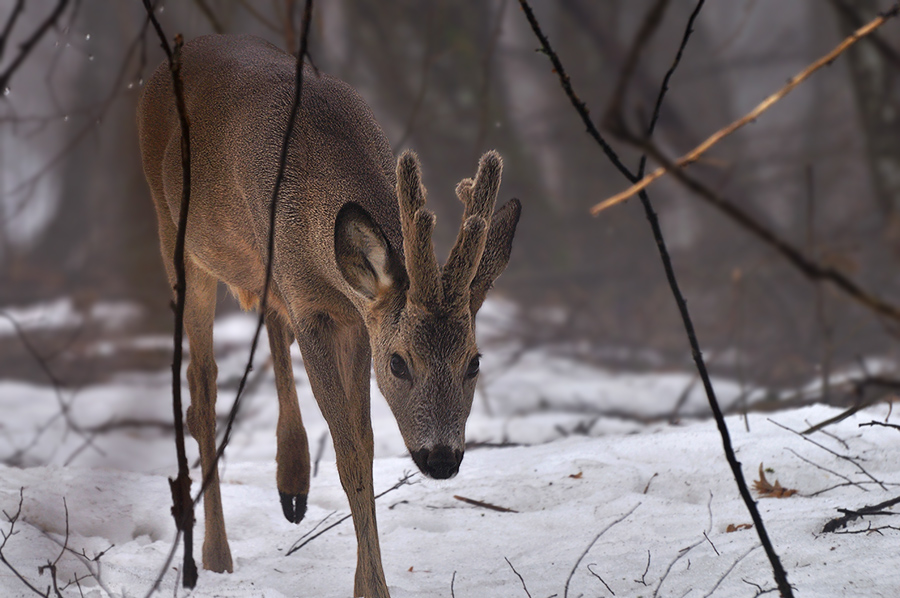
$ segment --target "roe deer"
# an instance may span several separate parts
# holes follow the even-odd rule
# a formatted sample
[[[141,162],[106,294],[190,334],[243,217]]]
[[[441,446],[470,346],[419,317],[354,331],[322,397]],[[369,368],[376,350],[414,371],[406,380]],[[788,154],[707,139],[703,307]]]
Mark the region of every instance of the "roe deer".
[[[354,596],[387,597],[376,525],[372,475],[373,445],[368,389],[373,362],[377,382],[392,410],[413,460],[424,474],[441,480],[456,475],[463,456],[465,423],[471,408],[480,361],[474,334],[475,316],[494,280],[506,267],[521,207],[515,198],[493,213],[501,176],[501,159],[494,151],[483,155],[476,178],[462,180],[455,190],[465,206],[464,220],[445,266],[439,267],[431,243],[435,216],[424,208],[425,196],[416,155],[406,151],[396,165],[388,141],[362,98],[347,84],[305,66],[301,105],[289,147],[285,180],[278,199],[271,284],[265,320],[273,359],[279,406],[277,429],[277,485],[286,519],[298,523],[305,514],[310,478],[310,457],[292,373],[290,343],[297,340],[312,389],[332,434],[340,479],[349,501],[358,544]],[[191,136],[191,202],[186,233],[186,296],[185,329],[190,343],[188,427],[199,443],[203,476],[213,476],[204,497],[205,529],[203,564],[206,569],[231,572],[233,565],[225,531],[218,477],[214,470],[216,375],[212,339],[217,280],[226,283],[245,309],[259,307],[266,271],[270,202],[295,85],[296,58],[253,36],[205,36],[184,45],[182,52],[185,101]],[[168,67],[164,62],[149,79],[137,110],[143,167],[156,206],[162,253],[170,281],[174,284],[173,254],[181,195],[180,129]]]

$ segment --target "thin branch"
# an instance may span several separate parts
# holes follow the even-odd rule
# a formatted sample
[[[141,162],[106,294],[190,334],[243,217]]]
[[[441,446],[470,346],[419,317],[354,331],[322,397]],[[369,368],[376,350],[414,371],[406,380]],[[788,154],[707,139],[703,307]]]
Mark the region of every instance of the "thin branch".
[[[886,427],[895,429],[900,430],[900,425],[884,422],[879,422],[874,420],[867,423],[863,423],[859,424],[859,427],[863,427],[876,426]]]
[[[172,79],[175,103],[180,124],[181,142],[182,192],[173,261],[176,274],[175,290],[172,377],[172,401],[178,471],[177,478],[169,480],[173,503],[172,511],[178,531],[183,534],[184,546],[182,573],[184,588],[194,588],[197,580],[197,568],[193,556],[194,504],[191,499],[191,482],[185,448],[183,414],[181,395],[181,367],[183,355],[183,324],[186,296],[185,249],[186,230],[191,196],[191,160],[190,129],[184,97],[183,82],[181,76],[181,48],[184,40],[180,34],[176,36],[174,51],[170,47],[166,36],[157,20],[149,0],[143,0],[144,7],[160,41],[161,46],[166,54]]]
[[[723,449],[741,496],[750,514],[772,567],[774,576],[780,592],[784,598],[793,596],[785,571],[770,541],[766,528],[747,485],[731,444],[730,435],[707,372],[686,303],[678,285],[655,212],[646,193],[642,190],[640,197],[653,232],[673,295],[677,304],[690,345],[694,361],[702,380],[707,397],[723,442]],[[526,0],[518,0],[535,34],[541,42],[543,51],[551,60],[564,90],[585,124],[589,133],[598,143],[604,152],[624,176],[632,181],[639,179],[621,161],[599,133],[590,118],[586,107],[577,97],[557,55],[550,46]],[[680,62],[681,56],[693,30],[693,25],[705,1],[699,0],[689,19],[680,45],[674,61],[663,81],[654,110],[654,115],[648,128],[647,138],[651,137],[671,77]]]
[[[22,575],[5,557],[3,550],[6,546],[8,541],[15,533],[15,526],[21,514],[24,498],[24,488],[20,488],[20,498],[16,512],[11,516],[3,510],[3,514],[6,516],[9,527],[8,533],[0,531],[3,539],[0,543],[0,563],[2,563],[25,585],[36,594],[45,598],[49,596],[50,588],[43,592],[37,588]]]
[[[195,4],[210,24],[210,25],[216,33],[221,34],[225,32],[225,30],[222,24],[217,17],[215,13],[207,3],[206,0],[194,0]]]
[[[269,223],[265,281],[259,308],[259,317],[251,345],[247,364],[241,377],[222,440],[217,449],[214,463],[205,479],[200,491],[193,501],[196,504],[211,481],[217,466],[229,442],[234,422],[240,407],[243,392],[253,365],[253,361],[262,327],[265,321],[272,278],[275,235],[275,225],[279,193],[285,177],[288,151],[301,101],[303,82],[303,64],[308,48],[309,29],[312,18],[313,0],[306,0],[301,29],[300,48],[297,56],[296,79],[295,91],[287,126],[283,137],[277,172],[269,208]]]
[[[848,477],[844,475],[820,465],[804,457],[792,449],[788,448],[787,450],[803,461],[819,469],[842,479],[846,481],[847,485],[851,485],[856,487],[863,491],[868,492],[866,488],[859,483],[853,481]],[[814,496],[822,492],[821,491],[808,495],[810,496]]]
[[[894,67],[900,67],[900,54],[878,34],[874,33],[868,36],[867,40],[871,42],[884,59],[893,63]],[[849,3],[844,0],[831,0],[831,3],[839,14],[854,28],[859,28],[865,24],[864,20],[854,9]]]
[[[654,589],[653,598],[657,598],[661,588],[671,571],[678,562],[692,550],[704,542],[701,539],[685,548],[681,549],[678,554],[668,565]]]
[[[40,353],[28,337],[20,323],[7,311],[0,309],[0,316],[8,320],[12,325],[17,336],[27,351],[35,361],[51,383],[59,409],[59,414],[65,420],[66,426],[80,436],[84,441],[83,448],[91,447],[105,457],[104,452],[93,444],[93,437],[74,421],[71,413],[72,401],[67,402],[62,392],[63,382],[54,374],[47,361]],[[19,458],[25,451],[18,451],[7,459]]]
[[[348,514],[333,523],[323,529],[317,533],[308,537],[306,540],[301,543],[293,545],[285,554],[286,557],[296,552],[315,539],[352,517],[352,514]],[[402,486],[410,484],[409,480],[413,478],[417,473],[413,472],[406,475],[391,487],[375,496],[376,500],[391,492],[396,490]],[[307,533],[304,537],[309,536]],[[316,527],[322,523],[320,522]]]
[[[436,4],[429,4],[429,11],[426,27],[424,31],[425,41],[420,86],[402,134],[398,142],[393,146],[400,151],[413,132],[415,124],[426,94],[431,66],[435,58],[434,46],[437,38],[433,30],[436,19]]]
[[[0,93],[7,88],[12,77],[18,68],[48,30],[54,26],[64,11],[70,0],[59,0],[55,8],[48,16],[35,30],[29,38],[20,45],[19,52],[6,69],[0,76]],[[12,20],[16,20],[14,14]],[[4,34],[4,45],[6,38]],[[5,34],[10,33],[6,30]]]
[[[253,6],[253,2],[246,0],[238,0],[238,4],[242,7],[249,13],[259,22],[274,33],[280,33],[281,30],[277,23],[268,18],[255,7]]]
[[[474,148],[476,158],[481,154],[487,134],[488,125],[490,88],[494,59],[498,43],[502,30],[502,26],[507,7],[508,0],[502,0],[501,4],[497,11],[494,24],[489,39],[488,45],[482,61],[482,77],[479,98],[480,108],[478,126]]]
[[[895,515],[898,513],[886,512],[883,510],[900,503],[900,496],[875,505],[867,506],[857,510],[841,509],[837,510],[845,514],[841,517],[835,518],[827,522],[823,527],[823,532],[833,532],[846,526],[846,524],[867,515],[875,515],[886,514]]]
[[[606,588],[612,596],[615,596],[615,593],[603,578],[590,567],[597,565],[595,563],[587,564],[587,570],[599,580]]]
[[[599,539],[602,536],[610,529],[630,516],[642,503],[638,503],[622,516],[609,524],[594,537],[579,557],[574,565],[567,578],[564,588],[564,598],[568,598],[569,585],[580,564],[588,553]]]
[[[790,264],[811,280],[825,280],[830,282],[852,299],[878,314],[900,322],[900,307],[886,301],[865,289],[836,269],[830,266],[823,266],[806,256],[789,242],[781,238],[744,210],[717,193],[683,170],[676,167],[664,157],[656,146],[632,135],[623,129],[618,129],[617,133],[625,141],[635,144],[666,167],[672,166],[671,175],[682,184],[777,251]]]
[[[813,440],[807,436],[775,421],[767,417],[770,422],[783,429],[793,433],[808,442],[822,449],[836,457],[852,464],[858,468],[861,473],[880,486],[884,490],[888,490],[884,483],[877,479],[872,475],[855,459],[846,455],[843,455]]]
[[[487,509],[505,513],[518,513],[518,511],[508,508],[499,506],[489,503],[457,495],[453,495],[453,498],[471,505]]]
[[[17,0],[17,1],[3,30],[0,34],[0,59],[2,59],[7,41],[14,26],[24,7],[24,0]]]
[[[509,560],[508,558],[504,557],[504,559],[517,577],[519,578],[525,592],[528,598],[532,598],[530,593],[528,590],[523,577],[515,568]]]
[[[718,131],[692,150],[671,164],[661,166],[624,191],[597,204],[591,210],[591,214],[596,216],[600,212],[633,196],[673,169],[681,169],[697,160],[715,144],[744,126],[754,121],[763,113],[821,68],[831,63],[841,54],[858,41],[877,29],[900,12],[900,4],[895,4],[893,7],[866,25],[860,28],[844,40],[830,52],[790,79],[786,85],[765,99],[746,115]]]
[[[703,598],[708,598],[712,596],[716,590],[740,562],[760,546],[761,545],[755,545],[742,555],[736,559],[711,589]]]
[[[655,0],[654,4],[649,8],[635,37],[624,63],[608,109],[608,113],[617,113],[621,110],[629,83],[636,70],[640,55],[655,33],[662,21],[671,0]],[[651,130],[655,125],[655,120],[651,125]]]

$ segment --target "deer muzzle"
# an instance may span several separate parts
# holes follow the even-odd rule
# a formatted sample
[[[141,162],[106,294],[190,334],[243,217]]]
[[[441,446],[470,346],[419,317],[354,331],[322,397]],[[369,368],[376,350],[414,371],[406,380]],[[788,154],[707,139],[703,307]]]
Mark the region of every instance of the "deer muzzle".
[[[438,445],[431,449],[425,448],[411,452],[412,458],[421,471],[427,476],[436,479],[449,479],[457,474],[463,457],[463,451],[453,449],[446,445]]]

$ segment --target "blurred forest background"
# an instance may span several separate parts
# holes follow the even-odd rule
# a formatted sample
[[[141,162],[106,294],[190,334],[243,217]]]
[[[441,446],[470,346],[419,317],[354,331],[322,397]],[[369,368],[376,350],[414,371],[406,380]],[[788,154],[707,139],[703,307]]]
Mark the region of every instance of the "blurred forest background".
[[[422,159],[430,205],[438,214],[436,237],[439,255],[446,255],[461,211],[453,191],[457,181],[474,173],[479,154],[495,147],[506,160],[500,201],[518,196],[525,206],[511,262],[496,291],[518,309],[517,339],[612,369],[689,369],[689,349],[642,210],[636,199],[592,219],[588,208],[628,184],[585,132],[515,0],[323,0],[315,5],[310,54],[317,67],[352,84],[369,102],[397,154],[412,147]],[[97,348],[140,333],[168,333],[172,319],[156,234],[155,216],[140,167],[134,112],[143,82],[163,57],[139,1],[83,0],[72,3],[14,73],[0,97],[0,306],[11,316],[29,305],[66,300],[82,319],[70,333],[29,328],[27,345],[15,334],[0,336],[0,376],[43,379],[39,354],[68,385],[86,384],[126,369],[163,369],[171,357],[164,345],[101,351]],[[719,145],[690,171],[790,242],[890,301],[900,299],[900,24],[892,21],[812,78],[756,122]],[[650,189],[712,373],[782,389],[859,368],[864,357],[895,363],[897,327],[800,274],[765,245],[671,180],[665,178]],[[667,98],[654,139],[671,158],[680,155],[749,109],[891,2],[869,0],[709,0],[703,10]],[[600,122],[650,0],[533,0],[533,6],[580,95]],[[250,32],[295,52],[303,2],[288,0],[185,0],[158,3],[164,31],[192,37],[215,32]],[[672,0],[641,58],[623,104],[627,121],[643,129],[696,2]],[[57,0],[27,0],[0,57],[0,73],[7,68],[21,44],[52,11]],[[626,164],[636,170],[638,152],[616,145]],[[0,24],[9,22],[16,1],[0,2]],[[237,309],[223,291],[220,311]]]

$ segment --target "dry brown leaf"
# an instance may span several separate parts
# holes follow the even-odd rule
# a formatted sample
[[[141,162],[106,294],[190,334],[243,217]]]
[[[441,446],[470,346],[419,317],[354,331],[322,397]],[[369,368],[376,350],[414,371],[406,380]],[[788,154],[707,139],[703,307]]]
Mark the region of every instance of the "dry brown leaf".
[[[751,529],[754,525],[750,523],[744,523],[742,524],[729,524],[726,529],[726,533],[730,533],[743,530]]]
[[[769,497],[780,498],[786,498],[798,493],[797,490],[782,487],[777,479],[773,486],[766,478],[762,462],[759,467],[759,473],[760,479],[754,481],[754,488],[761,498]]]
[[[573,479],[581,479],[583,475],[583,472],[580,471],[576,474],[571,474],[567,477],[569,477]]]

